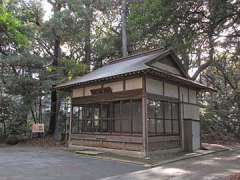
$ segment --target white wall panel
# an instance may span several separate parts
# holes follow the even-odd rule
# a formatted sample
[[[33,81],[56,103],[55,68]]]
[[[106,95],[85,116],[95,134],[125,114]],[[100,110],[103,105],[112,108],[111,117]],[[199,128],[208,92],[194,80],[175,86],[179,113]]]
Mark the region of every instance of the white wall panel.
[[[168,83],[165,83],[164,88],[164,92],[165,94],[163,95],[170,97],[178,98],[178,87],[176,85]]]
[[[116,92],[123,91],[123,81],[115,81],[117,82],[113,82],[104,84],[104,87],[110,87],[112,90],[112,92]]]
[[[129,79],[125,81],[126,85],[126,90],[128,90],[141,89],[143,87],[142,82],[142,78],[132,78],[134,79]]]
[[[83,88],[76,88],[78,89],[73,89],[72,96],[74,98],[78,97],[82,97],[83,95]]]
[[[199,106],[188,104],[184,104],[184,119],[190,119],[199,120],[200,118]]]
[[[155,80],[150,78],[146,78],[146,90],[147,92],[152,94],[163,95],[163,82],[161,81]]]
[[[91,92],[92,89],[96,89],[101,88],[101,85],[94,85],[96,86],[91,86],[85,87],[85,96],[89,96],[92,95]]]

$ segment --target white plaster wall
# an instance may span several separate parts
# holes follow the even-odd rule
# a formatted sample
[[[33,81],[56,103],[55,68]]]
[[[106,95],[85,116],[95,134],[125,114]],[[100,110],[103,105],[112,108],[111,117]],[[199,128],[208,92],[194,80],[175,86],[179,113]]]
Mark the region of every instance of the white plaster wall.
[[[125,81],[126,85],[126,90],[141,89],[143,87],[142,82],[142,78],[132,78],[134,79],[129,79]]]
[[[192,147],[193,151],[200,149],[200,122],[194,121],[192,121]]]
[[[110,87],[112,90],[112,92],[116,92],[123,91],[123,81],[115,81],[117,82],[113,82],[104,84],[104,87]]]
[[[183,104],[184,108],[184,119],[189,119],[200,120],[200,117],[199,106],[188,104]]]
[[[77,89],[73,89],[72,94],[73,99],[74,98],[78,97],[82,97],[83,95],[83,88],[79,88]]]
[[[195,103],[197,103],[196,90],[189,89],[189,103],[197,104]]]
[[[152,94],[163,95],[163,82],[161,81],[155,80],[150,78],[146,78],[146,90],[147,92]]]
[[[163,95],[170,97],[178,98],[178,87],[177,86],[173,84],[165,83],[164,88],[164,92],[165,94]]]
[[[101,88],[101,85],[94,85],[96,86],[91,86],[85,87],[85,96],[90,96],[91,95],[91,91],[92,89],[96,89]]]

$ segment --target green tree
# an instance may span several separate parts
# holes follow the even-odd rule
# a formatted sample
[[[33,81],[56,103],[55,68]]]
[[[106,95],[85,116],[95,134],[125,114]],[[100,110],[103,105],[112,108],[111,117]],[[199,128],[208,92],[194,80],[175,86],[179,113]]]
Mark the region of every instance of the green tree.
[[[228,28],[224,24],[238,17],[239,10],[235,7],[240,3],[235,1],[212,0],[200,1],[185,1],[177,0],[173,1],[161,0],[146,0],[144,3],[131,5],[130,14],[128,19],[129,27],[130,41],[132,48],[137,49],[141,48],[166,47],[172,47],[178,52],[186,69],[197,68],[196,72],[192,77],[192,79],[196,79],[203,70],[213,63],[215,54],[214,49],[216,45],[216,42],[220,35],[222,33]],[[208,54],[207,60],[206,58],[206,54]]]

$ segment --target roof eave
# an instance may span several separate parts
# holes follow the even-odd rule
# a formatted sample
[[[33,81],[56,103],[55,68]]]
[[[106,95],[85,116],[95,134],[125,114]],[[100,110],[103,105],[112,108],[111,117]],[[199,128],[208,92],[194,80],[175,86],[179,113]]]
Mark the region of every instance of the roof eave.
[[[67,90],[72,88],[74,87],[85,86],[91,84],[93,84],[99,82],[103,82],[115,80],[119,79],[123,77],[136,75],[141,74],[147,71],[147,69],[143,69],[143,70],[136,71],[122,74],[117,75],[103,78],[96,79],[89,81],[77,83],[66,85],[61,85],[61,84],[56,86],[55,88],[56,90],[67,91]]]
[[[157,71],[153,69],[149,69],[147,72],[148,74],[153,75],[157,75],[159,77],[166,78],[172,81],[179,82],[177,83],[182,84],[196,88],[199,90],[204,91],[209,91],[216,92],[216,90],[210,87],[208,87],[202,84],[198,83],[186,78],[180,77],[176,75],[169,73]]]

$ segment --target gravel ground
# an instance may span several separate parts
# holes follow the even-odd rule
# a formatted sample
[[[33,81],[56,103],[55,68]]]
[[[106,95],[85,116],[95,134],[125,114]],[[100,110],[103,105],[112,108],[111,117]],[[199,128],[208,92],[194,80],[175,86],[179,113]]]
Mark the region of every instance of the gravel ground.
[[[61,150],[58,148],[20,147],[15,146],[11,147],[0,147],[0,179],[3,180],[93,180],[113,176],[127,173],[144,169],[144,167],[137,165],[123,163],[116,161],[97,159],[90,157],[80,156],[73,153]]]

